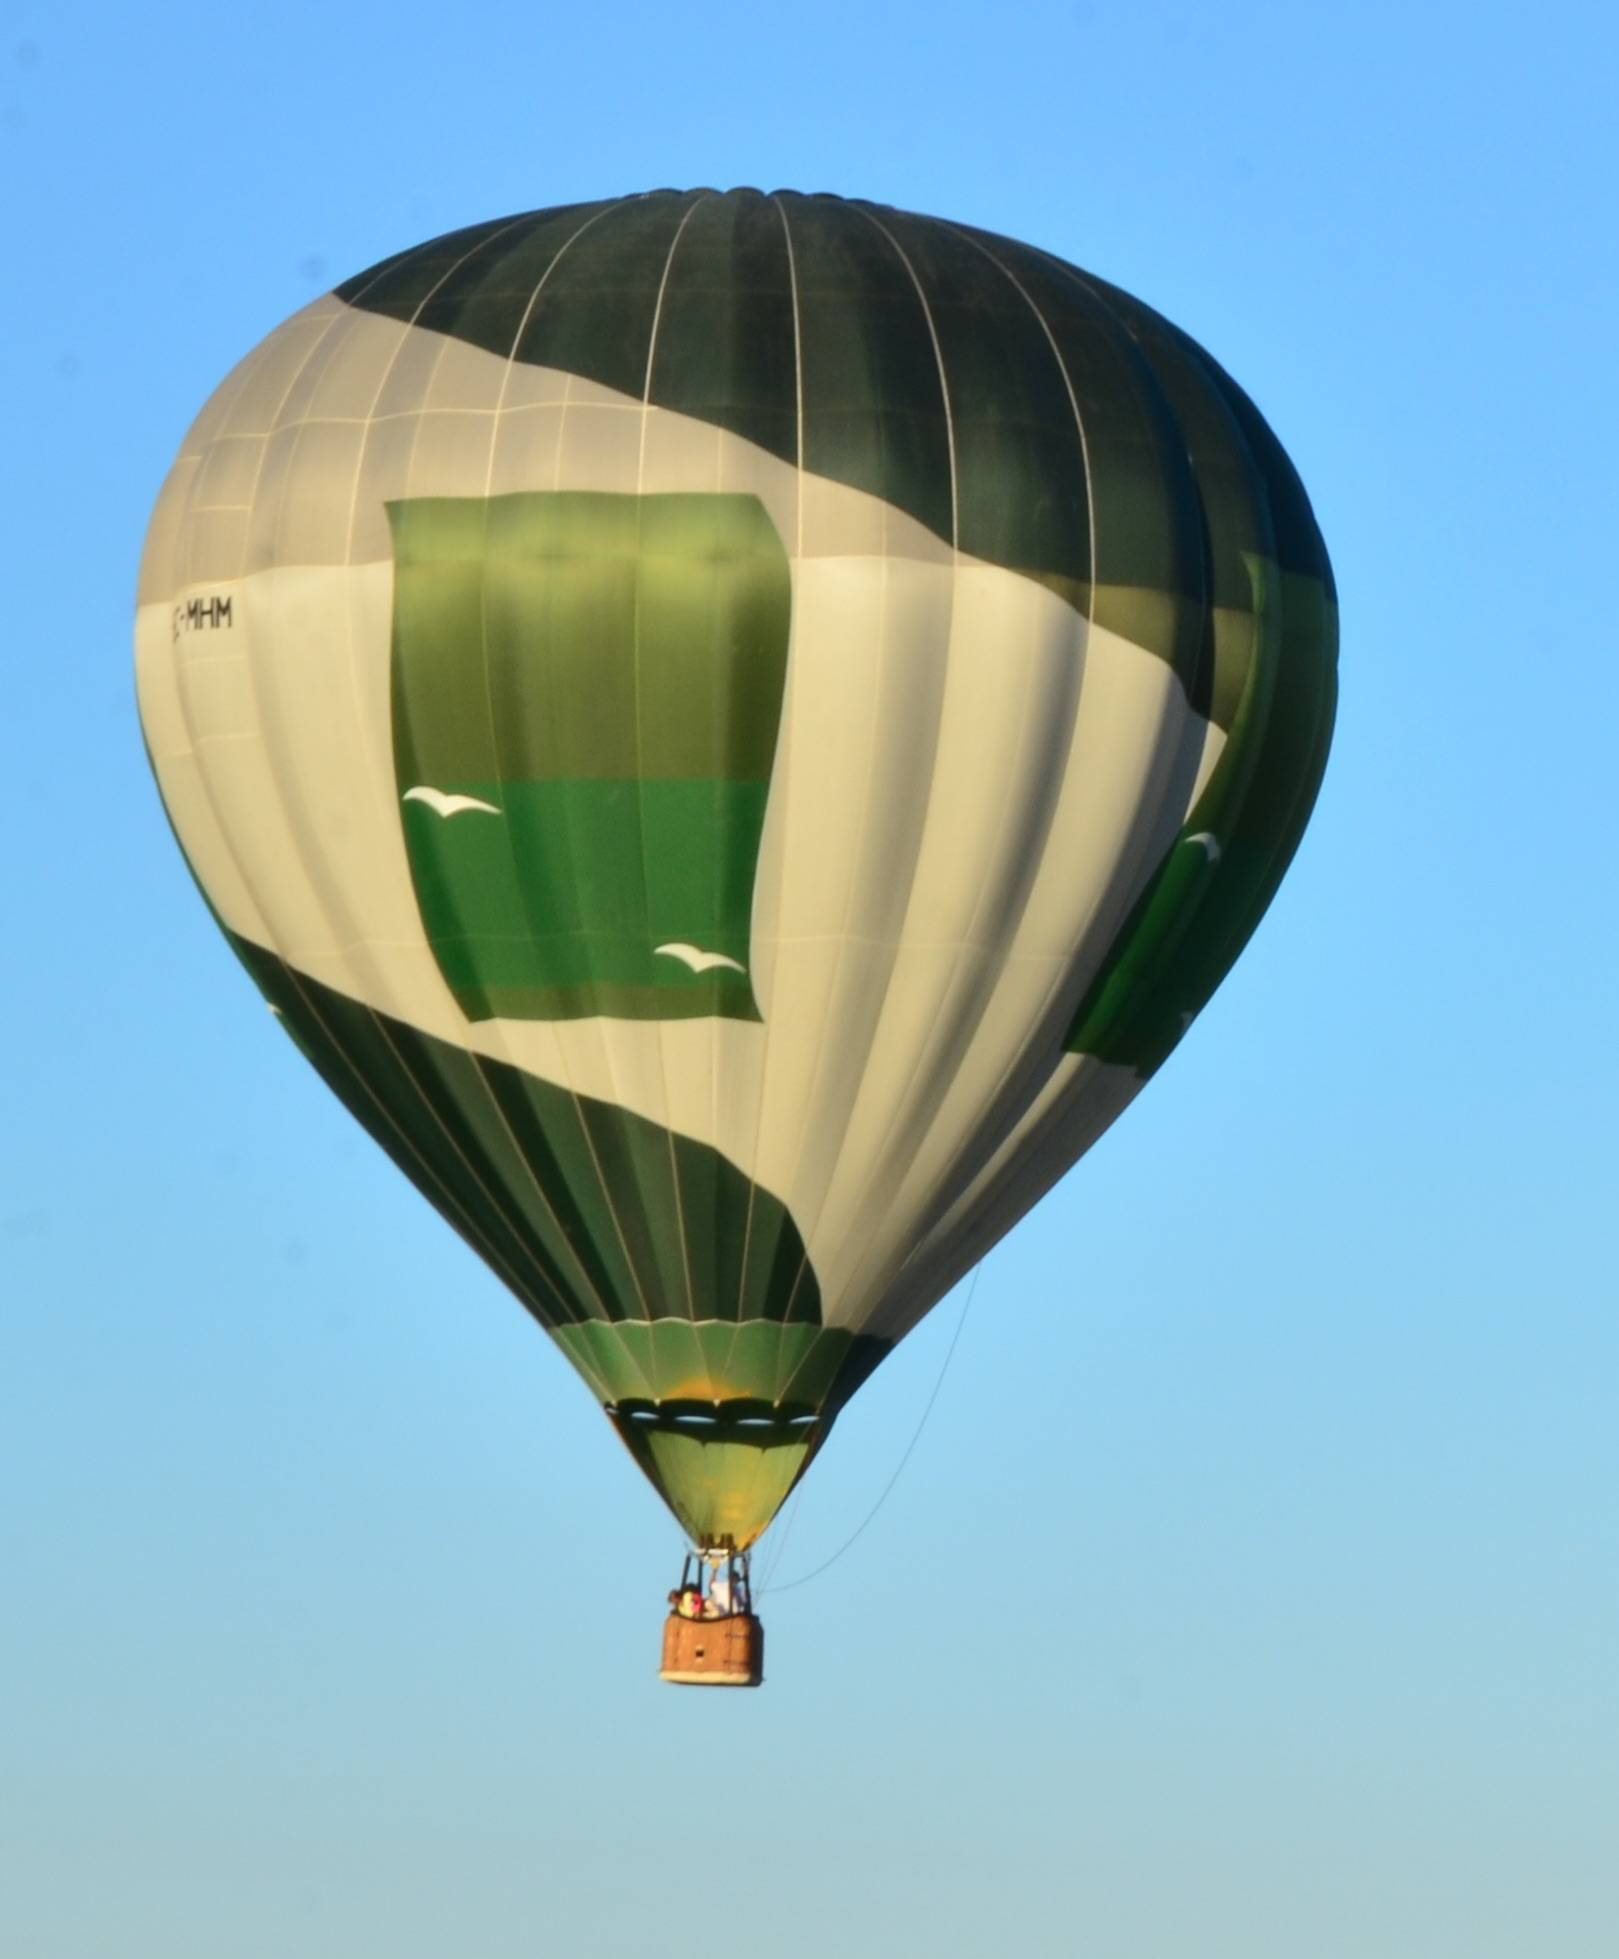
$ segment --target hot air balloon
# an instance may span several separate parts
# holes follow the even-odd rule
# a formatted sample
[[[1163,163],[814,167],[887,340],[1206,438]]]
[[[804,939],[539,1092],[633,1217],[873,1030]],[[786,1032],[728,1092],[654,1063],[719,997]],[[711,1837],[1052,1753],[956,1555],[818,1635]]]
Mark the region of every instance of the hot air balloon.
[[[1109,1126],[1174,1047],[1252,933],[1297,845],[1322,773],[1334,710],[1336,614],[1328,559],[1297,474],[1246,394],[1192,341],[1143,303],[1044,251],[967,226],[832,196],[659,191],[484,223],[394,255],[296,313],[247,356],[203,408],[158,499],[141,570],[137,634],[139,709],[165,809],[215,918],[287,1032],[336,1094],[561,1347],[693,1544],[664,1653],[671,1677],[753,1681],[760,1671],[745,1559],[872,1368]],[[710,1628],[716,1569],[731,1582],[726,1626]]]

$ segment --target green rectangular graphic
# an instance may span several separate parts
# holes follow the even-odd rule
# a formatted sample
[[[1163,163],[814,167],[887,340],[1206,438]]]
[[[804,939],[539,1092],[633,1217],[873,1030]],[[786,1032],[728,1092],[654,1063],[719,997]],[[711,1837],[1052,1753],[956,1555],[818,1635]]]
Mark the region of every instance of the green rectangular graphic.
[[[394,755],[406,845],[420,916],[444,977],[469,1018],[759,1016],[748,971],[753,886],[784,692],[791,581],[785,549],[761,502],[751,495],[536,492],[485,498],[418,498],[389,504],[395,563],[392,682]]]

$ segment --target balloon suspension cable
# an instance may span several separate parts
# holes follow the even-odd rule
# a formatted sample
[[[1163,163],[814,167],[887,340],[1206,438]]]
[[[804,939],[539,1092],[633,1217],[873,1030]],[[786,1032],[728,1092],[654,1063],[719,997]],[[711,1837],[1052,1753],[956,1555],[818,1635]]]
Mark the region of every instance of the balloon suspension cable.
[[[761,1599],[800,1587],[823,1574],[849,1550],[875,1519],[895,1487],[918,1443],[940,1393],[966,1323],[983,1265],[982,1259],[974,1269],[956,1326],[935,1383],[910,1441],[873,1507],[842,1546],[822,1563],[799,1577],[780,1584],[760,1582],[759,1593]]]

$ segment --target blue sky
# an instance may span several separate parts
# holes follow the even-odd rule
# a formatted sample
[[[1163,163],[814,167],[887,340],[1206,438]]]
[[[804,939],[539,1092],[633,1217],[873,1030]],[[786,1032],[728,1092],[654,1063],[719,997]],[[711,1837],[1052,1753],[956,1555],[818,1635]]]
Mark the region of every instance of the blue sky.
[[[1612,244],[1614,22],[1596,6],[1014,6],[421,7],[134,8],[0,5],[0,139],[10,198],[4,519],[14,603],[0,758],[8,804],[6,1023],[11,1030],[0,1190],[0,1948],[33,1959],[419,1959],[702,1952],[729,1916],[761,1954],[1132,1959],[1607,1959],[1619,1899],[1619,1341],[1615,1305],[1614,474],[1619,283]],[[143,764],[129,676],[133,573],[149,506],[189,417],[239,354],[325,286],[405,244],[495,214],[631,189],[705,183],[833,189],[971,221],[1045,245],[1139,294],[1197,336],[1250,389],[1300,467],[1336,563],[1344,618],[1341,721],[1316,819],[1271,916],[1172,1064],[1077,1172],[989,1258],[930,1422],[878,1519],[825,1576],[767,1601],[771,1681],[758,1696],[682,1695],[652,1677],[676,1534],[572,1374],[286,1049],[190,890]],[[868,1511],[915,1431],[960,1314],[950,1300],[863,1392],[808,1482],[774,1569],[782,1585],[833,1554]]]

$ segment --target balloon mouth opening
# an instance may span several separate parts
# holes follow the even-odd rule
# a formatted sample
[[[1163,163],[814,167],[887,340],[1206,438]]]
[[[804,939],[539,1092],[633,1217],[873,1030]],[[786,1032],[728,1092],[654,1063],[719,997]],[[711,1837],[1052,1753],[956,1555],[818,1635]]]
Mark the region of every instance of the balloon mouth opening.
[[[719,1402],[619,1400],[605,1406],[618,1435],[695,1545],[725,1548],[728,1555],[744,1553],[769,1524],[829,1434],[836,1413],[810,1407],[738,1398]]]

